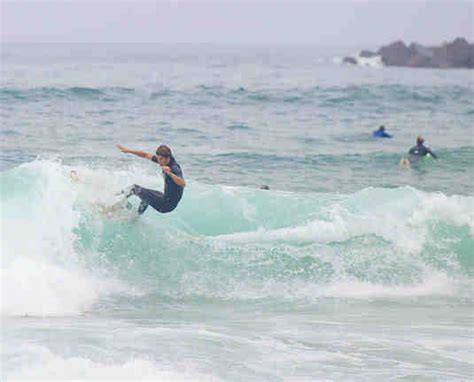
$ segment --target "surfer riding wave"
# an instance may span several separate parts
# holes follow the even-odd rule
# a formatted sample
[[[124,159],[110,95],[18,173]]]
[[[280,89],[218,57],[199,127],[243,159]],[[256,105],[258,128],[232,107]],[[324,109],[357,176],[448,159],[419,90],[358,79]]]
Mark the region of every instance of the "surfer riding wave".
[[[160,145],[157,149],[155,155],[138,150],[129,149],[118,143],[116,146],[122,153],[129,153],[152,161],[158,164],[161,168],[164,179],[164,192],[145,188],[135,184],[121,192],[126,195],[126,199],[134,194],[142,200],[138,209],[138,214],[143,214],[149,205],[160,213],[167,213],[172,211],[176,208],[182,197],[184,188],[186,185],[180,165],[175,160],[169,147],[165,145]]]

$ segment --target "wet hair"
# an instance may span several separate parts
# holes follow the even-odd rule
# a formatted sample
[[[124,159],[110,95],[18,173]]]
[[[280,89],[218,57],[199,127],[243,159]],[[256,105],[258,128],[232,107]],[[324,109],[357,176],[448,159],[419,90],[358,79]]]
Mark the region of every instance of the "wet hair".
[[[384,131],[385,130],[385,126],[383,125],[382,124],[379,128],[380,131]]]
[[[171,150],[168,146],[164,145],[160,145],[156,150],[156,155],[161,156],[167,158],[171,158],[172,160],[173,156]]]
[[[424,143],[424,140],[422,136],[417,136],[416,141],[417,145],[420,145]]]

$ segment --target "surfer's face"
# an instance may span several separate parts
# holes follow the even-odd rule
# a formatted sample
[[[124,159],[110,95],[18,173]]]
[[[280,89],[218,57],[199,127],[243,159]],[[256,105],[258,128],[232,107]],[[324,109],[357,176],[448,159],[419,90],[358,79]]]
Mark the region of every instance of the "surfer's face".
[[[158,155],[156,157],[160,165],[161,166],[165,166],[169,164],[170,159],[169,157],[165,157]]]

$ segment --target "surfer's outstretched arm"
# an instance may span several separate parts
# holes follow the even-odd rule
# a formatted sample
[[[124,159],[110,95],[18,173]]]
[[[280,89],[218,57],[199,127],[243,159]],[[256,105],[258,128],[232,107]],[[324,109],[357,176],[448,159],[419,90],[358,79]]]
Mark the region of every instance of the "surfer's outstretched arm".
[[[427,153],[429,153],[433,158],[438,159],[438,157],[434,154],[436,153],[434,153],[428,148],[426,148]]]
[[[151,160],[153,156],[153,154],[147,153],[143,151],[139,150],[135,150],[129,149],[120,144],[117,144],[116,146],[120,151],[124,153],[128,153],[144,158]]]

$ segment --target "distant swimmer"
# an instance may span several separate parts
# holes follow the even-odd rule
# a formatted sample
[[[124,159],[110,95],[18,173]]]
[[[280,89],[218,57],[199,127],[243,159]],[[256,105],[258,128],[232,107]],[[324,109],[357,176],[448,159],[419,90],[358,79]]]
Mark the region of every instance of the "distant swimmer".
[[[161,168],[164,179],[164,193],[154,190],[149,189],[136,185],[134,185],[123,191],[127,198],[134,194],[142,200],[138,209],[139,214],[143,214],[149,205],[160,213],[167,213],[173,211],[177,206],[183,195],[183,190],[186,185],[180,165],[175,160],[169,147],[165,145],[160,145],[157,149],[155,155],[138,150],[132,150],[127,148],[120,144],[115,145],[121,152],[133,154],[140,157],[148,159],[158,164]]]
[[[388,134],[385,130],[385,126],[383,125],[381,125],[378,129],[378,130],[373,131],[372,136],[378,138],[392,138],[392,135]]]
[[[399,164],[405,166],[419,162],[422,158],[432,158],[436,159],[438,158],[428,147],[424,146],[424,139],[421,135],[416,138],[416,145],[409,150],[408,158],[402,158]]]
[[[70,177],[73,182],[78,182],[80,179],[79,178],[76,170],[71,170],[69,174]]]
[[[269,186],[264,184],[260,186],[260,189],[265,190],[270,190]]]

